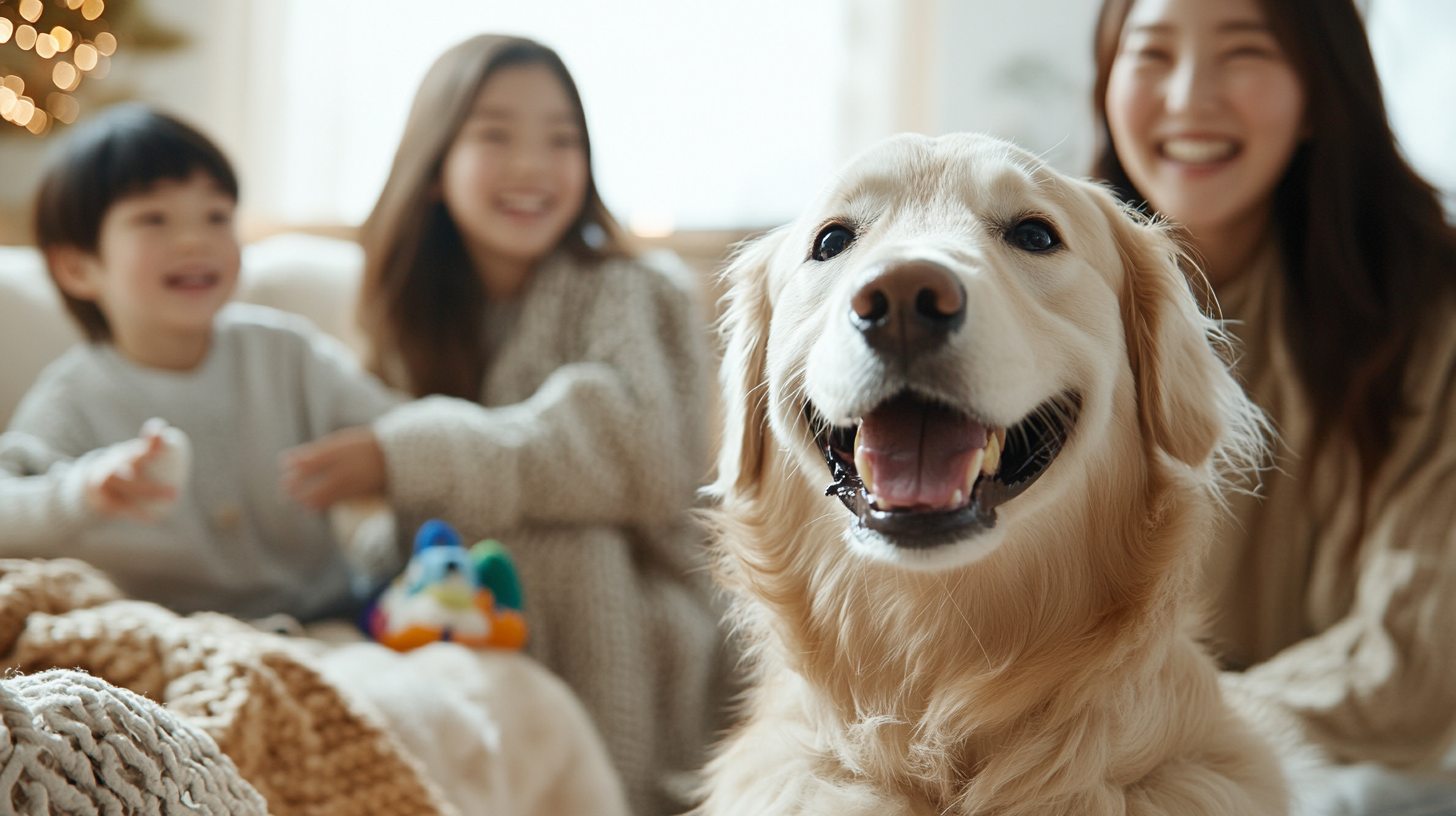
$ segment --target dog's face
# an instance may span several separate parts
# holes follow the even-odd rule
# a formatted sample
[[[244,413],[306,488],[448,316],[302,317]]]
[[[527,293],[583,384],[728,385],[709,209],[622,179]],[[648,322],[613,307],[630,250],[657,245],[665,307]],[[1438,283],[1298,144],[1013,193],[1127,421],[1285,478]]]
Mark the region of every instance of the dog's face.
[[[858,157],[803,217],[746,248],[732,266],[724,381],[729,407],[728,435],[720,462],[719,493],[745,489],[760,477],[765,443],[789,452],[803,485],[839,498],[850,548],[871,558],[927,569],[969,563],[1002,546],[1007,532],[1057,506],[1087,500],[1091,480],[1117,478],[1151,455],[1204,468],[1220,439],[1233,383],[1205,339],[1207,328],[1176,266],[1176,249],[1160,229],[1134,223],[1101,188],[1061,176],[1020,150],[991,138],[958,134],[937,139],[899,136]]]

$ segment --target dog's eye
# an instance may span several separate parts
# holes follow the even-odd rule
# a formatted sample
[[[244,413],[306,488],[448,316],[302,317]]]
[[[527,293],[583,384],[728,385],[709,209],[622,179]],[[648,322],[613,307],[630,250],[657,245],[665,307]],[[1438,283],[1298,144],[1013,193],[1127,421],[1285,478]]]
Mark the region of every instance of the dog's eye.
[[[815,261],[826,261],[842,252],[853,242],[855,235],[849,228],[839,224],[834,224],[825,228],[816,239],[812,256]]]
[[[1061,246],[1061,241],[1049,224],[1038,219],[1026,219],[1016,224],[1008,233],[1008,238],[1013,244],[1022,249],[1031,252],[1045,252]]]

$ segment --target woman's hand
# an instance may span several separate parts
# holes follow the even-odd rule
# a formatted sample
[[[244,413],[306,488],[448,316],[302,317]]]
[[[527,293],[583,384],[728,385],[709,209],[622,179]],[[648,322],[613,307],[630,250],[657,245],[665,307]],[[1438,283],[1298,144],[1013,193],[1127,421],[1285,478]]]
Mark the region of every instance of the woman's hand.
[[[284,452],[280,457],[283,473],[281,480],[282,489],[297,502],[313,510],[322,511],[340,501],[359,497],[383,494],[387,487],[387,469],[383,452],[373,432],[367,426],[342,430]]]
[[[148,467],[158,460],[165,448],[161,427],[148,424],[140,437],[114,446],[99,458],[86,476],[84,486],[84,499],[92,511],[101,517],[111,519],[126,518],[143,522],[155,521],[158,504],[169,502],[177,497],[177,490],[172,486],[152,478]]]

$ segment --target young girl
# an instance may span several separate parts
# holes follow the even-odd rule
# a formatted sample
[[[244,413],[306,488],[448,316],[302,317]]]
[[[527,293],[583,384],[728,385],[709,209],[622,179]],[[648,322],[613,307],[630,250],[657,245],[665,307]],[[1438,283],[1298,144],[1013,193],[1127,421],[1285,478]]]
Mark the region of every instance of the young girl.
[[[508,544],[519,564],[532,626],[531,651],[577,690],[603,734],[639,814],[682,810],[683,772],[698,767],[707,740],[720,639],[686,514],[705,469],[705,353],[690,279],[630,259],[593,183],[584,113],[573,81],[556,53],[529,40],[481,35],[451,49],[435,63],[418,92],[390,177],[363,232],[367,256],[361,314],[374,348],[373,366],[390,382],[423,398],[363,428],[343,432],[294,452],[288,484],[295,496],[316,507],[383,489],[404,518],[438,516],[458,526],[468,539],[495,536]]]
[[[1379,83],[1358,12],[1350,0],[1106,0],[1098,28],[1096,105],[1104,143],[1096,171],[1132,199],[1182,224],[1233,333],[1242,341],[1237,371],[1283,437],[1274,469],[1264,475],[1261,496],[1238,496],[1206,575],[1218,646],[1231,669],[1227,687],[1259,708],[1262,723],[1338,762],[1373,761],[1395,766],[1433,765],[1450,749],[1456,726],[1456,454],[1456,233],[1445,221],[1436,193],[1401,158],[1385,116]]]

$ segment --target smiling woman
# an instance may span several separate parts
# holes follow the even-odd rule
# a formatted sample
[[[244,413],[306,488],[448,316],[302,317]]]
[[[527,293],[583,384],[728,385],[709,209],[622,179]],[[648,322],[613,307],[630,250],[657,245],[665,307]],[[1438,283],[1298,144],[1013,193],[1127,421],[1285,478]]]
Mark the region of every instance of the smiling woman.
[[[1456,233],[1446,222],[1436,193],[1403,159],[1387,122],[1381,89],[1359,14],[1350,0],[1106,0],[1098,27],[1095,96],[1103,145],[1095,170],[1130,200],[1180,224],[1239,343],[1237,373],[1280,430],[1282,444],[1258,494],[1236,496],[1205,577],[1216,641],[1228,668],[1224,686],[1261,711],[1260,721],[1292,748],[1312,745],[1335,761],[1377,761],[1394,766],[1434,765],[1450,747],[1456,716],[1456,560],[1456,513],[1450,500],[1449,474],[1456,465],[1456,430],[1449,407],[1456,394]]]
[[[362,233],[366,257],[361,312],[376,369],[396,386],[422,398],[366,428],[351,429],[291,452],[288,483],[299,500],[318,508],[355,495],[385,491],[409,529],[432,515],[453,523],[470,541],[492,536],[506,542],[519,565],[532,634],[528,649],[580,694],[623,777],[637,814],[678,812],[691,804],[679,775],[700,764],[715,714],[714,688],[720,642],[687,512],[705,469],[704,339],[689,273],[645,265],[621,249],[617,224],[600,199],[591,172],[591,144],[576,84],[555,52],[529,39],[480,34],[443,53],[421,85],[386,185]]]

